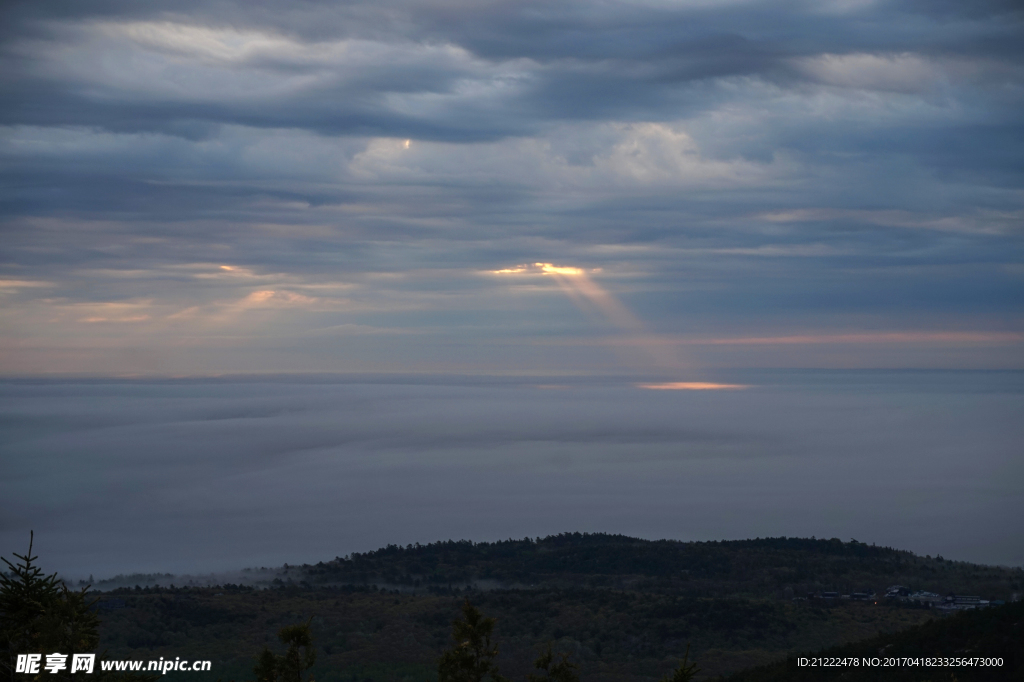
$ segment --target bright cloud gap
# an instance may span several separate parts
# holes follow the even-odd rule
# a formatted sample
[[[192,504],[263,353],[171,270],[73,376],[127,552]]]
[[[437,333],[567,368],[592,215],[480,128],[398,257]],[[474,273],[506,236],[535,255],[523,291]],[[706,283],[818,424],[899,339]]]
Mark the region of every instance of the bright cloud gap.
[[[738,384],[731,384],[704,382],[663,382],[659,383],[639,383],[635,385],[639,388],[653,390],[689,390],[694,391],[717,390],[741,390],[750,388],[750,385]]]

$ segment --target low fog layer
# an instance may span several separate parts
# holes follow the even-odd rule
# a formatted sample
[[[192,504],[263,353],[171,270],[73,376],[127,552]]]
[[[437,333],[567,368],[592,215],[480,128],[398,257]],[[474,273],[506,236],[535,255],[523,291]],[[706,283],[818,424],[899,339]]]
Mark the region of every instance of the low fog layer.
[[[23,551],[33,528],[44,567],[77,577],[137,572],[194,573],[317,561],[381,546],[462,538],[480,541],[572,531],[598,531],[691,541],[784,535],[853,538],[953,559],[1021,565],[1024,530],[1020,417],[1024,403],[1020,373],[910,372],[787,373],[731,376],[744,390],[645,390],[622,380],[404,379],[136,381],[25,381],[0,383],[4,475],[0,479],[0,552]]]

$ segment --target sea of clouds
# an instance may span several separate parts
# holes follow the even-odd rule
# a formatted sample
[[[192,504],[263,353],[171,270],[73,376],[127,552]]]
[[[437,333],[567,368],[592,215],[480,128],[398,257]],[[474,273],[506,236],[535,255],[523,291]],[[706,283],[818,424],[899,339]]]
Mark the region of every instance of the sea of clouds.
[[[1024,564],[1019,419],[1024,403],[1020,372],[849,372],[737,372],[746,389],[654,391],[617,378],[527,378],[403,376],[304,378],[263,377],[193,380],[25,380],[0,383],[0,417],[4,475],[0,479],[0,548],[5,556],[26,548],[31,528],[44,566],[74,577],[156,571],[193,573],[325,560],[386,545],[464,538],[479,541],[571,531],[615,532],[644,537],[706,540],[779,535],[852,538],[949,558],[1015,565]]]

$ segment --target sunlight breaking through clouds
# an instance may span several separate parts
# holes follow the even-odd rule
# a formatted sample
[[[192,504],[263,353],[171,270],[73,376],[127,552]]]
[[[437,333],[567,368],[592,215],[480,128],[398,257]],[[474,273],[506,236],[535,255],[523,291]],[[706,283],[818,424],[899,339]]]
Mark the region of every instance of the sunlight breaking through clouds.
[[[639,383],[635,385],[639,388],[654,390],[693,390],[697,391],[710,390],[740,390],[749,388],[749,385],[702,382],[664,382],[660,383]]]
[[[903,0],[788,3],[551,0],[540,13],[531,4],[455,5],[434,0],[300,6],[272,0],[254,7],[236,0],[194,5],[157,0],[131,5],[21,3],[11,7],[0,42],[4,105],[0,110],[0,174],[12,192],[0,215],[0,371],[97,371],[131,362],[186,373],[228,364],[231,370],[348,370],[404,363],[407,370],[635,372],[682,382],[699,368],[765,366],[1021,367],[1023,259],[1021,153],[1024,73],[1019,53],[1008,47],[1024,16],[999,3],[957,8]],[[332,329],[386,329],[411,342],[363,348]],[[188,353],[164,350],[178,337]]]
[[[659,336],[653,332],[617,298],[593,279],[589,273],[601,272],[600,268],[588,270],[579,267],[559,265],[547,262],[536,262],[493,271],[497,275],[539,275],[552,277],[561,291],[580,309],[586,313],[596,312],[623,333],[622,343],[643,350],[656,367],[663,370],[677,370],[683,367],[674,349],[661,342]]]
[[[445,537],[490,538],[572,529],[731,537],[834,533],[1020,563],[1024,338],[1024,13],[1012,2],[661,0],[462,2],[440,0],[349,2],[102,0],[95,2],[6,2],[0,52],[0,376],[0,415],[7,457],[0,462],[0,541],[37,529],[111,562],[226,560],[275,545],[289,563],[330,541],[351,551]]]

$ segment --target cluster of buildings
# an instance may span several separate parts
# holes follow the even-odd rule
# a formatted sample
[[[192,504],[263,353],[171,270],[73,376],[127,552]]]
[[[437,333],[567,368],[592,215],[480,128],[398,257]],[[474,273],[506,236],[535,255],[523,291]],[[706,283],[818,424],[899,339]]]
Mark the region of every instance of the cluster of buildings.
[[[909,588],[899,585],[893,585],[888,588],[885,595],[886,600],[893,600],[936,609],[941,612],[948,613],[964,610],[970,610],[1003,604],[1003,600],[986,600],[976,596],[970,596],[950,594],[944,597],[936,593],[924,591],[918,591],[912,592]]]
[[[886,589],[883,600],[934,609],[944,614],[964,610],[976,609],[1004,604],[1002,600],[986,600],[979,597],[952,594],[945,596],[932,592],[924,591],[913,591],[906,586],[894,585]],[[854,601],[879,603],[879,599],[875,591],[868,589],[848,594],[837,592],[809,592],[806,597],[792,597],[792,589],[787,589],[785,597],[800,601],[806,600],[823,602],[830,605],[845,601]]]

